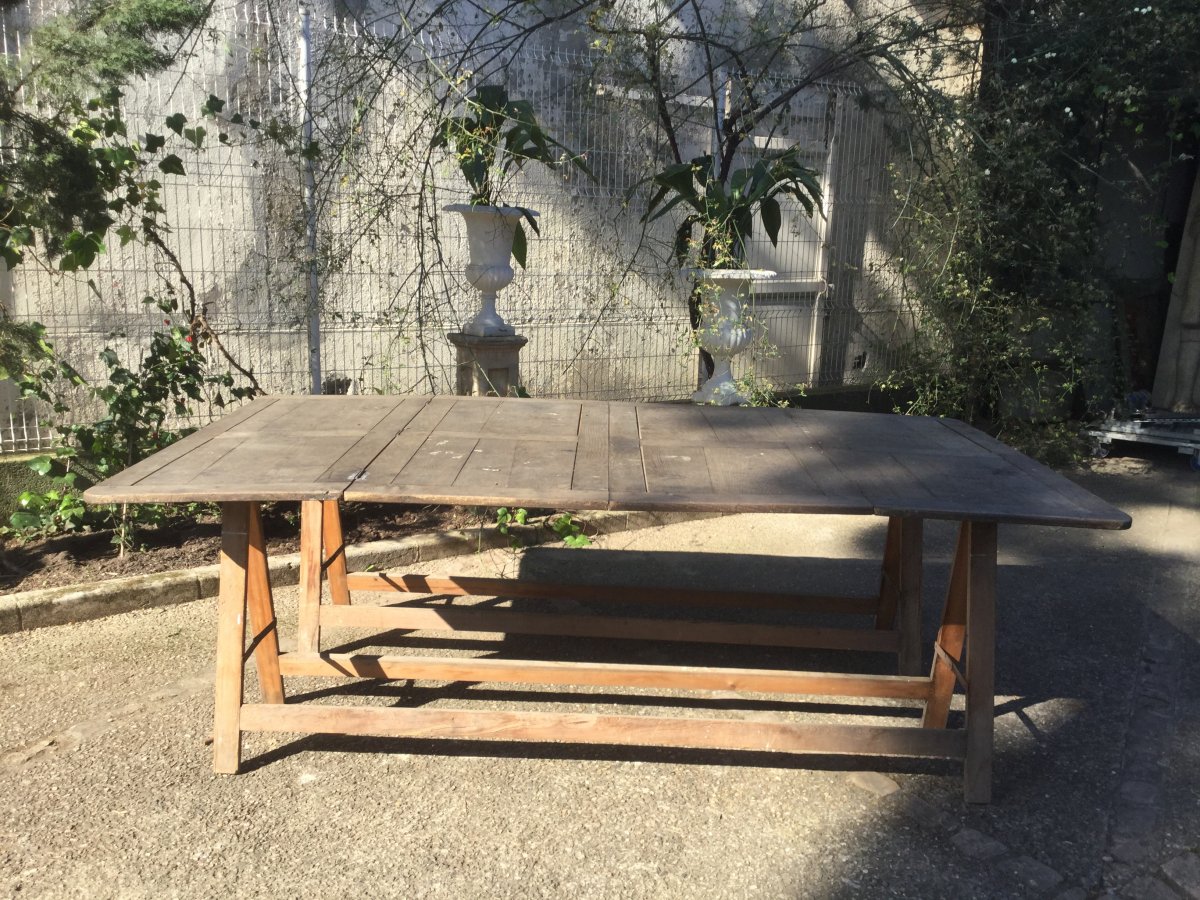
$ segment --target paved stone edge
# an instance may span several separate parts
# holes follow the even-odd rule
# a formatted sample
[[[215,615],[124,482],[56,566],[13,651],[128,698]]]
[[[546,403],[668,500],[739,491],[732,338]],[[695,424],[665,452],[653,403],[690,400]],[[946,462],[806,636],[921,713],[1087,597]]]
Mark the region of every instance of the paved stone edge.
[[[127,577],[103,582],[39,589],[0,597],[0,635],[83,621],[136,610],[174,605],[216,595],[218,583],[217,564],[193,569]],[[492,528],[484,528],[424,534],[397,540],[375,542],[347,547],[347,564],[354,571],[406,565],[509,546],[509,539]],[[717,513],[596,512],[580,518],[588,534],[606,534],[721,516]],[[299,553],[272,558],[271,575],[274,586],[295,585],[299,579]],[[527,545],[553,542],[559,538],[551,530],[533,523],[519,530],[519,539]]]

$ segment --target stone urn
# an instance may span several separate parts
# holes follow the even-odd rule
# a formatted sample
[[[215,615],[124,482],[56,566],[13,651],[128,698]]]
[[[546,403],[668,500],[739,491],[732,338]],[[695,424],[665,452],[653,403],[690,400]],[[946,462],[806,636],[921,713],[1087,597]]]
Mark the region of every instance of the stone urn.
[[[464,219],[467,233],[469,261],[465,271],[468,282],[481,293],[481,308],[474,318],[462,325],[463,333],[475,336],[512,336],[515,332],[513,327],[506,323],[495,307],[497,293],[513,281],[514,273],[511,264],[511,253],[516,227],[523,214],[522,209],[515,207],[499,207],[487,205],[455,204],[444,207],[444,211],[460,213]],[[538,216],[537,212],[529,211],[531,215]]]
[[[755,329],[745,314],[745,301],[749,297],[752,283],[773,278],[777,273],[767,270],[709,269],[692,269],[689,273],[701,288],[701,320],[697,335],[699,345],[714,358],[713,375],[692,395],[693,402],[723,406],[747,403],[749,399],[736,385],[731,375],[730,360],[748,346],[755,338]]]

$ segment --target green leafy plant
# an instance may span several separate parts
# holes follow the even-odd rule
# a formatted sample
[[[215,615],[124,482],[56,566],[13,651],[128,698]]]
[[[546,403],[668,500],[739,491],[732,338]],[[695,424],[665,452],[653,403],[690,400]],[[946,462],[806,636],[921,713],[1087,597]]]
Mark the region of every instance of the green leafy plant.
[[[643,222],[655,221],[682,204],[691,210],[676,230],[674,250],[677,261],[684,264],[695,244],[694,232],[697,225],[702,230],[697,261],[702,268],[738,268],[745,257],[745,242],[753,233],[755,219],[760,220],[764,232],[773,245],[777,244],[782,218],[779,198],[786,195],[795,199],[810,217],[819,209],[821,194],[817,173],[802,163],[799,147],[766,154],[751,166],[735,170],[722,179],[711,153],[669,166],[650,178],[655,189],[648,200]]]
[[[1200,7],[1184,1],[1122,8],[1097,0],[1072,0],[1053,4],[998,2],[982,6],[981,78],[975,88],[903,123],[897,138],[895,215],[891,238],[902,295],[910,310],[913,338],[889,382],[905,395],[904,412],[961,417],[1050,459],[1067,460],[1078,452],[1071,428],[1061,427],[1073,416],[1097,414],[1134,388],[1150,386],[1158,334],[1141,347],[1125,325],[1133,317],[1123,304],[1151,293],[1170,295],[1170,272],[1145,277],[1132,291],[1115,247],[1137,247],[1171,234],[1158,213],[1169,194],[1160,192],[1200,151],[1200,57],[1191,38],[1200,28]],[[1186,47],[1178,54],[1163,54],[1158,47]]]
[[[107,383],[85,388],[102,406],[105,413],[96,421],[58,426],[62,441],[53,454],[36,458],[31,465],[35,472],[51,478],[55,487],[41,494],[27,492],[20,497],[20,508],[10,519],[11,530],[20,537],[29,538],[85,528],[113,528],[115,542],[123,551],[131,546],[136,527],[163,523],[170,517],[165,508],[154,504],[116,507],[84,507],[78,493],[163,448],[193,429],[170,427],[169,417],[192,417],[199,405],[222,407],[228,398],[240,399],[255,393],[253,388],[236,385],[230,372],[212,373],[199,343],[203,337],[192,324],[178,322],[178,302],[170,296],[163,298],[146,297],[145,302],[164,315],[164,329],[153,333],[147,353],[135,367],[126,366],[110,347],[100,353],[107,370]]]
[[[43,456],[31,461],[30,468],[39,475],[51,477],[56,486],[44,492],[24,491],[18,497],[19,509],[10,516],[11,529],[19,535],[34,536],[72,532],[84,527],[88,512],[76,486],[76,473],[62,469],[56,470],[58,461],[55,457]]]
[[[476,205],[510,206],[500,199],[505,180],[521,170],[526,163],[533,161],[554,169],[567,162],[590,174],[582,157],[571,152],[547,134],[538,123],[530,101],[510,99],[503,85],[482,85],[465,100],[466,111],[460,116],[447,117],[438,125],[432,143],[433,149],[452,149],[456,161],[471,190],[470,204]],[[527,236],[518,221],[512,248],[513,256],[523,268],[527,263]],[[513,205],[536,234],[541,234],[531,209]]]
[[[567,547],[576,548],[582,548],[591,545],[592,541],[590,537],[583,532],[581,523],[568,513],[561,513],[547,520],[547,526],[556,533]]]
[[[793,197],[810,217],[819,210],[821,191],[816,172],[803,164],[799,147],[768,153],[750,166],[731,171],[720,169],[710,153],[685,162],[670,165],[649,179],[655,188],[649,198],[642,222],[654,222],[681,205],[690,210],[676,229],[673,254],[677,263],[684,266],[691,257],[700,269],[737,269],[745,267],[746,241],[752,236],[756,219],[773,246],[777,243],[782,222],[781,197]],[[697,278],[689,297],[689,310],[694,339],[700,340],[700,330],[721,324],[720,287]],[[711,355],[701,346],[700,355],[710,376],[716,368]],[[741,325],[754,331],[755,326],[749,313],[743,308]],[[698,225],[701,232],[698,242],[694,234]]]
[[[496,525],[498,533],[509,538],[510,547],[518,549],[525,545],[518,536],[511,531],[513,525],[525,525],[528,517],[528,511],[523,508],[510,509],[506,507],[499,507],[496,511]]]
[[[588,547],[592,542],[591,538],[584,533],[582,524],[569,513],[563,512],[546,518],[543,523],[544,528],[554,532],[565,545],[572,548]],[[525,546],[525,542],[512,530],[513,526],[524,526],[528,524],[529,512],[524,508],[515,508],[501,507],[496,510],[496,526],[499,533],[509,538],[510,546],[514,549],[519,549]]]

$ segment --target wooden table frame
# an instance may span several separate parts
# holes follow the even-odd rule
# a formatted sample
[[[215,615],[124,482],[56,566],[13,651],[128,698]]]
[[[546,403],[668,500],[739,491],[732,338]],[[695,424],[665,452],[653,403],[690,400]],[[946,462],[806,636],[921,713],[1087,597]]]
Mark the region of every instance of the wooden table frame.
[[[407,396],[260,398],[86,491],[85,500],[98,503],[221,502],[223,509],[214,764],[219,773],[238,770],[243,732],[268,731],[621,744],[814,754],[890,755],[963,760],[967,800],[986,802],[991,790],[997,525],[1119,529],[1130,527],[1130,517],[1059,475],[961,422],[945,419],[773,408],[748,409],[603,401]],[[865,598],[530,583],[526,580],[438,578],[423,574],[346,573],[339,501],[588,510],[872,516],[888,519],[879,592]],[[847,713],[873,699],[921,704],[921,722],[913,726],[679,717],[285,703],[285,676],[515,683],[662,689],[848,698]],[[344,626],[645,639],[896,654],[897,675],[482,658],[323,653],[322,631]],[[300,594],[297,650],[280,654],[258,503],[276,500],[302,504]],[[923,521],[957,522],[959,536],[930,671],[920,675]],[[601,610],[610,599],[653,607],[758,610],[854,614],[868,619],[863,629],[762,625],[731,615],[725,621],[579,612],[579,601]],[[476,602],[437,607],[418,598],[427,595],[575,600],[571,614]],[[247,656],[255,657],[263,701],[242,703]],[[351,602],[352,594],[380,591],[414,598],[384,607]],[[947,728],[955,688],[966,694],[964,728]]]
[[[243,732],[302,732],[425,738],[500,739],[819,754],[890,755],[963,760],[966,801],[986,804],[991,795],[996,524],[962,522],[930,674],[919,676],[923,520],[896,516],[889,520],[878,597],[844,597],[593,587],[512,580],[347,573],[338,500],[302,502],[300,596],[296,652],[280,653],[259,505],[250,501],[223,503],[213,769],[220,774],[239,771]],[[742,690],[806,696],[901,699],[923,703],[920,727],[652,716],[318,705],[286,703],[284,676],[489,682],[708,690]],[[321,628],[349,625],[385,629],[431,629],[659,639],[896,653],[901,674],[893,676],[794,671],[473,658],[321,653]],[[350,595],[355,591],[475,596],[645,599],[658,603],[852,613],[873,617],[873,629],[812,628],[519,612],[507,609],[353,606]],[[254,656],[263,702],[243,703],[245,663]],[[966,693],[965,728],[946,728],[955,686]],[[321,602],[325,584],[330,602]]]

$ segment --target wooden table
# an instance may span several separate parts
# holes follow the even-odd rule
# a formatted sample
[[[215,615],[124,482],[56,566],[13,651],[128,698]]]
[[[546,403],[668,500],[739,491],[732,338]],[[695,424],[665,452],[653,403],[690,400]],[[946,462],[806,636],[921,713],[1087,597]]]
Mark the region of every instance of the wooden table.
[[[243,732],[261,731],[622,744],[818,754],[890,755],[963,759],[967,801],[990,801],[994,684],[994,604],[998,523],[1126,529],[1130,517],[1055,473],[971,428],[953,420],[785,409],[450,397],[304,397],[260,398],[85,493],[95,503],[219,501],[222,507],[214,752],[217,773],[238,771]],[[603,510],[810,513],[883,516],[889,518],[878,594],[857,597],[550,584],[519,580],[347,572],[339,516],[340,500]],[[301,676],[761,692],[779,695],[904,700],[922,708],[920,726],[847,724],[785,720],[338,705],[285,702],[284,676]],[[896,654],[899,675],[476,657],[322,653],[322,632],[344,627],[492,632],[811,648]],[[300,609],[296,652],[280,653],[259,506],[274,500],[301,501]],[[960,522],[950,580],[928,675],[917,674],[921,663],[922,523],[927,518]],[[746,622],[746,612],[835,613],[863,617],[865,628]],[[678,615],[639,616],[580,613],[580,601],[600,610],[612,600],[681,609]],[[516,603],[471,603],[468,597],[569,599],[568,612],[525,611]],[[263,702],[243,703],[244,669],[250,654],[255,658]],[[965,728],[947,728],[955,685],[965,691]],[[385,605],[350,601],[362,592],[385,592]],[[687,607],[706,607],[705,617],[687,618]]]

